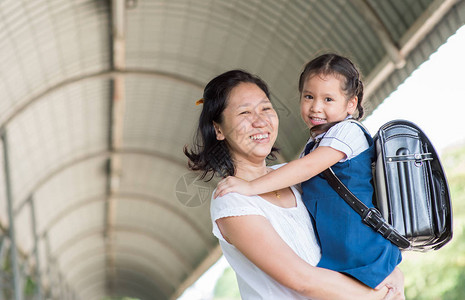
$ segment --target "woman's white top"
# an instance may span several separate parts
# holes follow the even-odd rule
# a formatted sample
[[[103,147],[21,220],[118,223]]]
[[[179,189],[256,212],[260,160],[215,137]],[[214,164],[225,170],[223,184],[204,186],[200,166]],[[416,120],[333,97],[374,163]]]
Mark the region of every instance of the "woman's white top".
[[[293,193],[296,199],[296,207],[288,208],[279,207],[258,196],[245,196],[235,193],[230,193],[211,200],[211,216],[213,228],[213,233],[218,239],[224,255],[227,260],[236,273],[238,284],[242,299],[246,300],[253,299],[307,299],[294,291],[280,284],[257,267],[249,260],[234,246],[224,239],[215,221],[225,217],[252,215],[259,215],[266,218],[285,242],[294,250],[297,255],[310,264],[314,266],[318,263],[321,257],[321,252],[315,236],[308,212],[302,201],[300,193],[292,186]]]

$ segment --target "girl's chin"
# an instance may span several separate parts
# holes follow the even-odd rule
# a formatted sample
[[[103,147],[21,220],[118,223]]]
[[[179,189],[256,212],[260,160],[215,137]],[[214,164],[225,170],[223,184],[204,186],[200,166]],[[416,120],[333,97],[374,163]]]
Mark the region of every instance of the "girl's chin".
[[[326,121],[321,121],[309,120],[307,124],[308,127],[310,128],[315,126],[320,125],[327,123]]]

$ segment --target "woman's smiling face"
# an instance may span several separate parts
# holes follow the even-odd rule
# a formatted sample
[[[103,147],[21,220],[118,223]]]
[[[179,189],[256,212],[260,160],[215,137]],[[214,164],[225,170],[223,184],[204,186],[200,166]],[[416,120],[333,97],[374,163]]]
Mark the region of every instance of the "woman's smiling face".
[[[239,84],[231,90],[227,101],[227,105],[223,112],[223,116],[221,124],[214,124],[218,140],[226,140],[228,146],[231,152],[231,155],[235,162],[246,160],[251,161],[263,161],[271,151],[277,137],[279,121],[277,114],[268,98],[263,90],[253,83],[244,82]]]

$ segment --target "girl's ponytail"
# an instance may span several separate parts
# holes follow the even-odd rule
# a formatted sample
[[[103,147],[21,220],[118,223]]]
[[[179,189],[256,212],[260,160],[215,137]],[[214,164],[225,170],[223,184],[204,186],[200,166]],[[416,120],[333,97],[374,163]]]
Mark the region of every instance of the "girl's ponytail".
[[[364,88],[363,83],[359,78],[357,78],[356,91],[355,96],[357,96],[358,100],[357,104],[357,108],[358,114],[356,118],[358,120],[362,119],[365,111],[363,105],[362,106]]]

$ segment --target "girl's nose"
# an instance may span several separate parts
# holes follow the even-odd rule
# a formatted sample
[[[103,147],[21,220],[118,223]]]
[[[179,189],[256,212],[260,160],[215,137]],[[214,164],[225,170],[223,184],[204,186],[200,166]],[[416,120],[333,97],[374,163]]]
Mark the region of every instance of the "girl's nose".
[[[320,101],[314,100],[311,105],[310,110],[313,112],[320,112],[321,110],[321,106],[322,108]]]

